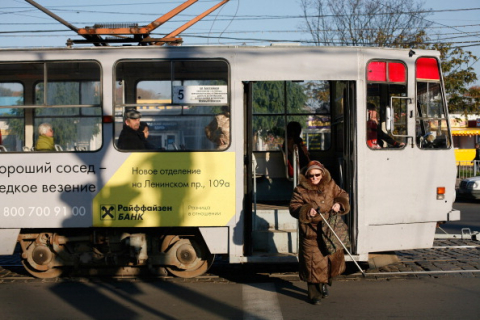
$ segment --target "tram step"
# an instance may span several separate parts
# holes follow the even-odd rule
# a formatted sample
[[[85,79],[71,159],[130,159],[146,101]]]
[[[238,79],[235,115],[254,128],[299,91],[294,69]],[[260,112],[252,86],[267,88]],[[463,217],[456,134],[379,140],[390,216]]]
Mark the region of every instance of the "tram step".
[[[254,251],[258,252],[275,253],[297,253],[298,249],[298,234],[296,229],[292,230],[254,230],[252,235],[253,237],[253,247]]]
[[[256,214],[254,218],[254,230],[267,230],[271,229],[278,230],[293,230],[297,229],[298,225],[298,220],[292,217],[287,209],[271,209],[267,210],[257,210]]]

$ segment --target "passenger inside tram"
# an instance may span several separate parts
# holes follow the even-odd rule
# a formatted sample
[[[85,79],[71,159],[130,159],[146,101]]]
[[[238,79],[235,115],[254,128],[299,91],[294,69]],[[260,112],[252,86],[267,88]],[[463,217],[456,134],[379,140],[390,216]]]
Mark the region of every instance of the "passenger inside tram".
[[[230,114],[228,106],[222,106],[222,112],[214,117],[214,118],[205,128],[205,133],[206,137],[216,145],[216,150],[224,150],[228,147],[230,140]]]
[[[149,127],[147,123],[148,122],[141,121],[140,124],[138,131],[141,133],[143,133],[144,139],[144,144],[146,149],[151,150],[157,149],[155,145],[151,143],[148,139],[149,135]]]
[[[285,142],[281,148],[287,153],[289,176],[293,178],[293,164],[294,159],[293,157],[295,145],[297,147],[299,159],[299,164],[300,168],[304,168],[308,164],[310,160],[309,151],[308,153],[307,147],[301,137],[302,127],[300,123],[295,121],[292,121],[287,124],[287,139],[286,144],[287,150],[285,150]]]
[[[54,134],[52,126],[48,123],[43,123],[39,126],[38,131],[39,129],[39,135],[35,148],[36,151],[55,151]]]
[[[126,150],[140,150],[145,149],[145,144],[144,142],[145,138],[142,132],[139,131],[140,123],[141,113],[135,110],[130,110],[125,113],[124,120],[123,128],[119,136],[118,143],[118,148]]]

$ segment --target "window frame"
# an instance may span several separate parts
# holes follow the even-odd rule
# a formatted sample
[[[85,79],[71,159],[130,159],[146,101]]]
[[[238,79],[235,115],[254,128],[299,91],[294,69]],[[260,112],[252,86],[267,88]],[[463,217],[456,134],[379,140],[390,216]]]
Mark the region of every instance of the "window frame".
[[[387,151],[395,150],[399,151],[405,149],[406,144],[405,135],[396,135],[383,130],[383,125],[386,125],[386,118],[387,108],[393,108],[392,103],[394,99],[402,101],[408,97],[408,72],[409,72],[407,64],[401,60],[391,59],[373,58],[366,62],[366,73],[365,77],[366,83],[366,99],[365,108],[366,118],[365,141],[366,146],[371,150],[389,150]],[[383,80],[370,80],[370,63],[385,63],[385,72]],[[395,65],[403,65],[404,69],[404,76],[400,77],[405,81],[389,81],[393,78],[398,79],[396,75],[390,74],[390,64]],[[369,124],[369,117],[368,104],[375,101],[377,115],[377,125]],[[378,85],[378,95],[370,95],[369,92],[371,85]],[[395,86],[405,86],[403,92],[397,92],[391,89]],[[375,132],[375,141],[368,143],[373,136],[369,132],[369,128]],[[378,131],[379,127],[385,137],[382,139],[378,138]],[[408,133],[408,119],[405,120],[405,132]],[[381,147],[378,143],[378,140],[383,140]],[[387,86],[386,89],[381,86]],[[408,111],[408,104],[406,108]]]
[[[76,115],[66,115],[62,118],[74,118],[78,119],[91,118],[96,118],[94,126],[98,126],[98,132],[94,134],[97,129],[93,129],[91,139],[85,143],[89,144],[94,136],[98,136],[101,140],[96,142],[95,149],[89,150],[76,148],[76,143],[72,143],[71,149],[67,150],[68,144],[62,148],[57,148],[67,152],[86,151],[93,152],[98,151],[102,148],[103,140],[103,125],[102,123],[103,111],[102,107],[103,103],[103,72],[101,62],[91,59],[73,59],[71,60],[53,60],[31,61],[5,61],[0,64],[0,69],[2,65],[8,65],[12,66],[12,72],[3,74],[0,70],[0,77],[4,78],[2,83],[20,83],[23,89],[23,105],[16,105],[2,106],[2,108],[8,107],[23,110],[23,115],[15,117],[23,120],[23,131],[17,134],[14,151],[7,151],[12,153],[17,152],[33,151],[38,134],[38,128],[35,124],[37,119],[48,118],[58,118],[58,115],[37,115],[37,110],[48,109],[77,108],[97,108],[96,114],[86,115],[79,111]],[[46,103],[48,92],[48,84],[54,82],[66,82],[78,83],[85,82],[86,77],[91,82],[97,84],[93,91],[94,96],[98,97],[98,103],[92,104],[68,105]],[[60,64],[71,65],[77,64],[79,77],[75,81],[74,77],[65,79],[60,79],[62,74],[70,74],[66,68],[62,68]],[[43,101],[36,103],[37,87],[39,83],[43,83],[42,89]],[[57,65],[59,72],[53,76],[48,73],[50,65]],[[86,63],[91,64],[91,68],[85,70],[79,67]],[[17,69],[21,69],[25,65],[25,72],[19,74],[14,72]],[[78,86],[79,97],[81,97],[81,85]],[[27,71],[36,70],[35,73]],[[29,66],[34,67],[29,70]],[[12,79],[7,82],[7,78]],[[93,69],[93,73],[89,72]],[[7,117],[0,117],[3,119]]]
[[[132,152],[133,150],[120,149],[117,144],[117,140],[122,130],[124,123],[123,115],[127,111],[133,109],[146,113],[145,108],[178,107],[179,112],[168,114],[141,114],[150,128],[154,127],[153,134],[160,136],[156,149],[134,150],[135,152],[206,152],[227,150],[232,144],[232,134],[229,135],[228,147],[222,150],[214,149],[214,144],[205,137],[206,142],[192,143],[190,145],[204,144],[204,147],[195,147],[188,150],[188,143],[182,143],[189,139],[198,138],[198,131],[196,135],[188,134],[188,130],[177,129],[190,127],[188,125],[176,127],[175,133],[170,133],[166,130],[155,132],[155,127],[161,127],[161,123],[189,121],[195,117],[200,118],[205,118],[205,124],[202,129],[216,116],[220,113],[221,107],[228,107],[230,115],[229,125],[231,134],[233,123],[231,116],[232,112],[231,99],[231,70],[229,62],[225,59],[219,58],[197,58],[193,59],[121,59],[115,62],[113,69],[113,85],[114,95],[112,99],[113,103],[113,112],[115,116],[113,132],[114,140],[114,147],[121,152]],[[224,81],[221,85],[226,87],[226,102],[220,103],[178,103],[174,101],[174,91],[178,81],[206,82],[211,81]],[[120,74],[117,70],[124,64],[133,64],[138,63],[164,63],[168,74],[168,78],[150,77],[138,77],[131,82],[135,82],[133,89],[125,88],[125,85],[121,86],[123,97],[125,97],[125,90],[131,90],[135,91],[135,96],[130,96],[119,103],[117,97],[120,91],[116,84],[126,78],[129,74]],[[202,64],[202,62],[222,64],[222,77],[217,79],[203,79],[199,78],[193,79],[181,75],[187,73],[175,72],[175,65],[181,62]],[[169,95],[170,101],[162,102],[138,103],[138,84],[146,81],[159,82],[169,81],[171,91]],[[199,114],[189,113],[187,108],[203,107],[210,108],[211,111]],[[171,136],[175,136],[174,141],[181,140],[173,149],[169,148],[167,143]],[[200,72],[194,71],[194,75],[202,76]],[[213,65],[210,70],[215,70]],[[152,129],[150,129],[150,135],[152,135]],[[207,84],[205,86],[216,86]]]

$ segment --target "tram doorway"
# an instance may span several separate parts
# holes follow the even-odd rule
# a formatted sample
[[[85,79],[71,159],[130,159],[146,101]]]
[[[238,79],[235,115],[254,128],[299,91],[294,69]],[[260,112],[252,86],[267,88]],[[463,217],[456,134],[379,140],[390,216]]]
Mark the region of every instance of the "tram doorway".
[[[254,259],[259,256],[268,257],[276,256],[287,259],[296,259],[298,247],[298,221],[289,215],[288,206],[294,188],[298,182],[302,166],[299,159],[298,150],[288,150],[288,138],[287,127],[290,122],[298,122],[302,128],[301,138],[308,151],[309,159],[321,161],[331,173],[336,182],[351,195],[352,213],[346,220],[353,233],[354,190],[356,130],[355,121],[355,83],[347,81],[263,81],[261,82],[244,82],[245,120],[244,172],[245,182],[244,212],[245,216],[245,255],[250,256]]]

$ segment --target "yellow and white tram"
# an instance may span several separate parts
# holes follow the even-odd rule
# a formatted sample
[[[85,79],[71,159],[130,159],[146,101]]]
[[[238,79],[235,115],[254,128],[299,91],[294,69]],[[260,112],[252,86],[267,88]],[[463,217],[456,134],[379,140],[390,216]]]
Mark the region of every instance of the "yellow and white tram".
[[[193,277],[205,273],[216,255],[225,255],[230,263],[271,262],[295,262],[297,250],[297,221],[290,217],[287,206],[297,177],[290,177],[283,146],[287,122],[299,121],[311,158],[324,162],[338,184],[350,193],[352,212],[346,219],[351,233],[353,258],[366,262],[369,253],[401,249],[426,248],[432,245],[437,221],[459,220],[460,213],[454,209],[456,167],[445,101],[438,51],[341,47],[247,47],[209,46],[205,47],[114,47],[8,50],[0,50],[0,160],[0,254],[11,254],[17,242],[21,243],[23,264],[36,277],[55,277],[68,267],[110,265],[147,267],[154,272],[168,272],[181,277]],[[150,142],[156,149],[135,151],[119,149],[117,141],[124,122],[123,116],[129,109],[136,109],[150,128]],[[226,148],[218,148],[205,136],[205,128],[222,109],[229,112],[229,140]],[[48,122],[54,130],[55,151],[37,151],[38,126]],[[375,105],[378,141],[373,148],[370,143],[367,103]]]

